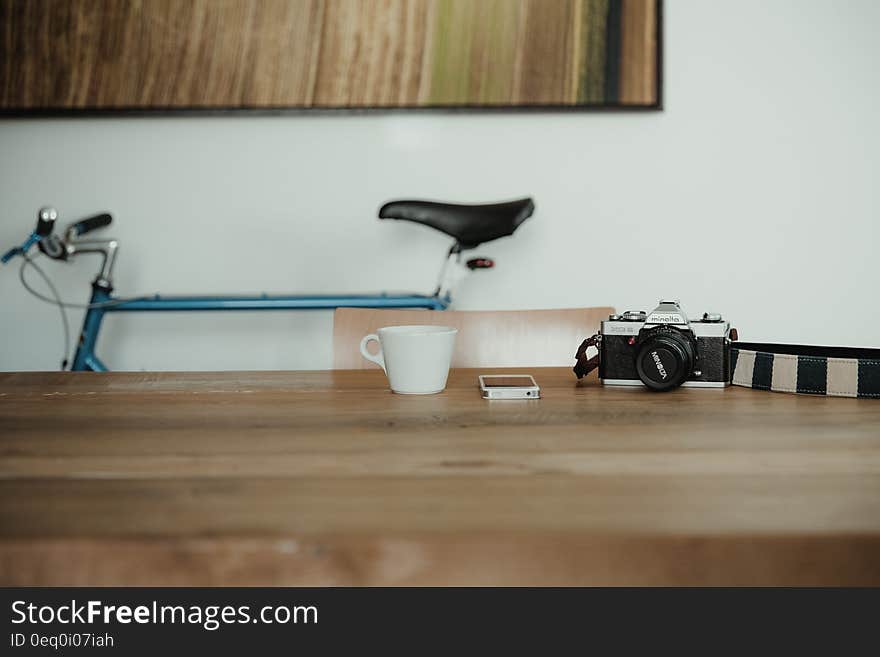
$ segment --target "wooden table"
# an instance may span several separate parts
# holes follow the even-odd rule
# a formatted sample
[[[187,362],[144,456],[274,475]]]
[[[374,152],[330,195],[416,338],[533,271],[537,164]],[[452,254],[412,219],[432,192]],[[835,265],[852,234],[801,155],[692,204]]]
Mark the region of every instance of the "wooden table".
[[[425,397],[392,395],[379,371],[220,373],[13,373],[0,376],[0,584],[17,585],[778,584],[880,584],[880,401],[799,396],[742,389],[677,391],[666,394],[599,386],[594,379],[578,384],[565,368],[532,371],[543,388],[542,401],[482,401],[473,370],[453,371],[447,392]]]

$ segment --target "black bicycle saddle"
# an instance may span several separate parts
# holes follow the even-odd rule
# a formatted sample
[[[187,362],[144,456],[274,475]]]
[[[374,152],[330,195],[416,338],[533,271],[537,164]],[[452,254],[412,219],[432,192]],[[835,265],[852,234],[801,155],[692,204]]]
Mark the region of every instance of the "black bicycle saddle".
[[[468,205],[416,200],[399,200],[386,203],[379,211],[379,218],[411,221],[425,225],[440,231],[456,239],[462,249],[473,249],[482,243],[513,234],[516,229],[534,212],[535,206],[531,197],[500,203]]]

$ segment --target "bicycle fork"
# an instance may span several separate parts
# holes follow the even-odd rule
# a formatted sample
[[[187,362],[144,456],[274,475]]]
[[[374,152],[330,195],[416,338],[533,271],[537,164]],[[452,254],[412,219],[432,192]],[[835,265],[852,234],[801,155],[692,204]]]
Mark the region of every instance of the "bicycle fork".
[[[95,354],[97,340],[105,312],[103,305],[112,300],[110,294],[112,290],[102,285],[100,279],[92,283],[92,292],[88,308],[86,312],[72,365],[70,371],[82,371],[105,372],[109,370]]]

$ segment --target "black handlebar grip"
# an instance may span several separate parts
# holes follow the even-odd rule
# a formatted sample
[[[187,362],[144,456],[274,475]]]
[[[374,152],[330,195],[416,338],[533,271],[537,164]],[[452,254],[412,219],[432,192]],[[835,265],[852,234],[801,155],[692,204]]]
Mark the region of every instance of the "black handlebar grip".
[[[44,207],[39,210],[37,224],[35,231],[36,234],[41,237],[46,237],[52,233],[57,216],[57,212],[54,208],[48,207]]]
[[[72,227],[76,234],[77,235],[82,235],[92,231],[106,226],[111,224],[112,218],[109,213],[102,213],[76,222]]]

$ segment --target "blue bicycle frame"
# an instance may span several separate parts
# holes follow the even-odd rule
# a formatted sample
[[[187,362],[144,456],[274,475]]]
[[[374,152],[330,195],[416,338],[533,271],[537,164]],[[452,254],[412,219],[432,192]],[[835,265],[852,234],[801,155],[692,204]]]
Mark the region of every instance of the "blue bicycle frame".
[[[85,371],[104,372],[109,370],[96,355],[95,350],[103,319],[107,313],[130,312],[230,311],[305,310],[331,310],[342,307],[361,308],[398,308],[440,310],[446,310],[452,301],[449,295],[394,295],[388,294],[323,296],[313,295],[203,296],[166,296],[158,295],[130,300],[117,300],[107,288],[97,281],[93,284],[90,306],[86,313],[77,349],[71,367],[71,371]]]
[[[22,244],[7,251],[0,259],[3,264],[20,255],[28,259],[27,252],[35,246],[52,259],[66,261],[80,254],[96,254],[102,257],[101,269],[93,282],[90,302],[87,307],[71,370],[104,372],[109,370],[95,353],[101,327],[106,313],[131,312],[155,312],[307,310],[332,310],[342,307],[389,309],[394,308],[445,310],[450,306],[453,288],[469,271],[493,268],[494,262],[487,258],[475,258],[462,262],[462,250],[512,233],[520,223],[532,213],[534,205],[530,198],[503,204],[465,207],[453,231],[444,230],[430,222],[423,222],[456,238],[444,261],[436,291],[431,295],[407,294],[343,295],[283,295],[229,296],[225,295],[173,296],[156,295],[133,298],[121,298],[113,296],[112,272],[118,248],[117,240],[82,238],[91,231],[110,225],[112,217],[106,212],[72,223],[61,238],[53,232],[58,213],[54,208],[46,207],[39,210],[36,228]],[[497,213],[491,221],[481,223],[482,231],[466,230],[475,208]],[[413,218],[385,212],[388,207],[401,204],[427,204],[418,200],[386,204],[380,211],[380,218]],[[440,204],[446,213],[452,206]],[[469,240],[463,244],[462,236]]]

